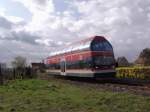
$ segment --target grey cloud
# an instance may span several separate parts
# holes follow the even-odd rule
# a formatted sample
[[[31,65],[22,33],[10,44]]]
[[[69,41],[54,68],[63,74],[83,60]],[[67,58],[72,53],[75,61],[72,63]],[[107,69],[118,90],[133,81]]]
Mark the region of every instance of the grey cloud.
[[[87,0],[89,1],[83,0],[82,1],[78,0],[78,1],[74,0],[74,3],[71,4],[76,8],[80,15],[80,20],[82,20],[86,22],[86,24],[77,32],[81,35],[88,35],[92,34],[103,35],[110,37],[111,38],[108,38],[111,42],[113,44],[116,56],[121,56],[123,55],[127,57],[130,61],[134,61],[138,55],[140,51],[146,47],[150,47],[150,23],[148,15],[150,12],[149,8],[150,4],[149,0],[142,1],[144,0],[116,0],[112,2],[108,0],[97,0],[93,1]]]
[[[50,48],[48,47],[46,47],[38,45],[33,45],[25,43],[20,41],[19,43],[19,41],[15,41],[1,40],[0,43],[0,52],[2,52],[2,55],[0,55],[0,62],[7,62],[9,65],[10,63],[14,57],[18,56],[22,56],[27,58],[28,63],[35,62],[43,61],[42,60],[42,59],[47,57],[50,50]]]
[[[11,31],[13,32],[9,31],[11,32],[7,32],[7,34],[0,35],[0,42],[1,40],[16,41],[25,42],[26,43],[36,45],[34,44],[39,44],[35,42],[35,40],[40,38],[40,37],[25,31],[21,31],[19,32]]]
[[[46,5],[46,4],[48,0],[34,0],[34,2],[40,5]]]
[[[4,17],[0,17],[0,28],[9,29],[11,29],[13,25],[13,23],[12,23],[5,18]]]
[[[40,37],[34,34],[32,34],[29,32],[23,31],[23,30],[18,32],[14,31],[16,27],[17,28],[18,26],[22,26],[22,27],[27,24],[23,21],[18,23],[14,23],[10,21],[9,21],[4,17],[0,16],[0,28],[1,28],[6,30],[1,30],[0,36],[0,40],[10,40],[8,41],[13,40],[20,41],[32,44],[37,44],[35,41],[35,39],[41,38]]]
[[[24,42],[32,44],[38,44],[34,41],[39,38],[40,38],[40,37],[30,33],[30,32],[21,31],[19,32],[12,32],[13,39],[15,40]]]
[[[150,47],[150,20],[148,16],[150,13],[150,0],[116,0],[112,2],[109,0],[74,0],[75,2],[69,4],[69,11],[74,11],[77,17],[74,17],[74,15],[69,15],[69,17],[63,16],[64,17],[58,17],[55,15],[51,15],[55,17],[52,18],[53,21],[56,17],[56,21],[52,22],[50,18],[45,22],[40,23],[45,26],[40,29],[42,31],[37,31],[33,33],[23,30],[19,32],[12,31],[8,31],[8,33],[4,36],[3,40],[15,40],[22,43],[22,46],[27,47],[27,49],[31,49],[28,46],[32,47],[34,53],[24,50],[26,49],[21,49],[13,48],[19,51],[24,53],[22,54],[28,53],[35,57],[36,57],[39,48],[41,53],[49,53],[52,48],[54,49],[59,46],[58,41],[63,41],[63,45],[69,42],[77,41],[92,35],[103,35],[110,38],[107,39],[113,44],[116,56],[126,56],[130,61],[134,61],[138,55],[141,50],[146,47]],[[53,40],[48,42],[49,46],[49,51],[47,50],[42,52],[44,49],[44,45],[35,41],[36,40],[47,40],[46,39]],[[34,0],[36,4],[44,6],[47,5],[47,0]],[[4,28],[13,29],[11,28],[18,25],[13,25],[9,22],[5,25],[3,25],[1,21],[2,26],[9,26]],[[50,26],[55,22],[61,27],[56,27],[56,29],[52,29]],[[66,17],[66,21],[66,26],[62,25],[62,20]],[[80,3],[86,1],[81,8]],[[83,21],[83,25],[80,24],[79,20]],[[67,23],[67,22],[71,21],[71,24]],[[61,22],[59,23],[57,20],[57,19]],[[84,10],[81,9],[84,7]],[[23,26],[26,24],[22,24]]]

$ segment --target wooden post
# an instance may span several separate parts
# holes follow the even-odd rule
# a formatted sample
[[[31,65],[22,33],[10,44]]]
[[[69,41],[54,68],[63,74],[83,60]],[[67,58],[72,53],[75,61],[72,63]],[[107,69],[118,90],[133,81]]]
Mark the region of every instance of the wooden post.
[[[3,77],[1,63],[0,66],[0,85],[3,85]]]
[[[16,72],[14,67],[13,69],[13,79],[17,78],[16,77]]]

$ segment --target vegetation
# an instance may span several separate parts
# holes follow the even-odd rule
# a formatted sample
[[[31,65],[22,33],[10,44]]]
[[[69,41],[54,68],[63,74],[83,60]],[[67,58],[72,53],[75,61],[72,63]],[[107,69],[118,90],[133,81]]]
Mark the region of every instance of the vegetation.
[[[146,66],[150,66],[150,48],[147,48],[143,49],[143,50],[140,54],[138,58],[135,62],[136,64]]]
[[[27,62],[26,58],[21,56],[17,56],[17,58],[16,56],[12,62],[12,67],[14,68],[6,68],[2,71],[5,71],[2,73],[3,77],[3,78],[5,81],[10,80],[19,79],[32,78],[34,77],[35,79],[36,75],[36,71],[35,71],[29,66],[27,66]]]
[[[117,59],[118,65],[121,68],[117,68],[117,78],[129,78],[144,79],[150,79],[150,48],[145,48],[140,54],[138,58],[135,62],[135,68],[134,66],[130,67],[127,67],[130,65],[125,57],[120,57]]]
[[[127,59],[123,56],[122,57],[118,57],[117,60],[118,66],[121,67],[126,67],[130,65]]]
[[[16,56],[12,62],[13,69],[14,68],[22,68],[26,67],[27,64],[26,59],[26,58],[21,56],[17,56],[17,58]]]
[[[92,88],[84,88],[79,86],[73,85],[68,84],[63,81],[62,82],[52,81],[48,81],[31,79],[29,80],[18,80],[11,82],[4,86],[0,86],[0,112],[130,112],[128,111],[137,112],[149,112],[150,108],[150,97],[146,97],[133,95],[125,93],[117,93],[105,91],[100,90]]]
[[[118,68],[117,69],[117,77],[120,78],[130,78],[145,79],[150,79],[150,67],[148,66],[146,67],[124,67],[120,68],[122,67]]]

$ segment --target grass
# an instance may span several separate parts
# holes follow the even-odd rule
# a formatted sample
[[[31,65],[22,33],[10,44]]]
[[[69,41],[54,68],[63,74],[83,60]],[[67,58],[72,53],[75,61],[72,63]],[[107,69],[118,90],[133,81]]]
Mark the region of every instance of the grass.
[[[150,97],[146,97],[134,95],[126,93],[109,92],[91,88],[85,88],[79,87],[75,85],[68,85],[70,84],[64,82],[50,81],[41,80],[35,79],[31,79],[33,80],[19,80],[13,81],[4,86],[0,86],[0,112],[149,112],[150,110]]]

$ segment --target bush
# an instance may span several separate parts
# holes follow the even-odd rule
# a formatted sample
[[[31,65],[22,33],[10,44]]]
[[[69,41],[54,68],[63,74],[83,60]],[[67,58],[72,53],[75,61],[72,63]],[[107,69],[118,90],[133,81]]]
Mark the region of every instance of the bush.
[[[128,78],[143,79],[150,79],[150,67],[123,67],[121,68],[117,68],[117,78]]]

